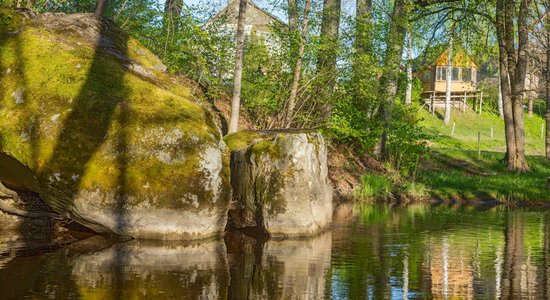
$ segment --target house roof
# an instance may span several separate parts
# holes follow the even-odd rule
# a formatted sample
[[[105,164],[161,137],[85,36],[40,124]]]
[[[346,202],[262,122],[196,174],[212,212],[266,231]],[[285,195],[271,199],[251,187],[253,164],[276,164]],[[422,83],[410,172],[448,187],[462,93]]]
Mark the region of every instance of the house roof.
[[[246,19],[245,23],[248,25],[253,25],[259,27],[267,27],[275,24],[280,25],[286,26],[286,23],[281,20],[266,10],[262,8],[257,5],[251,0],[247,0],[247,8],[245,17]],[[224,18],[224,23],[235,24],[237,23],[239,6],[239,0],[230,0],[224,8],[223,8],[215,15],[209,20],[207,21],[206,26]]]
[[[423,53],[413,60],[413,69],[418,70],[423,69],[430,66],[446,66],[448,61],[448,44],[439,44],[434,46],[426,48]],[[453,48],[452,59],[452,65],[460,67],[478,67],[474,60],[469,56],[467,52],[463,47],[459,45],[455,45]]]

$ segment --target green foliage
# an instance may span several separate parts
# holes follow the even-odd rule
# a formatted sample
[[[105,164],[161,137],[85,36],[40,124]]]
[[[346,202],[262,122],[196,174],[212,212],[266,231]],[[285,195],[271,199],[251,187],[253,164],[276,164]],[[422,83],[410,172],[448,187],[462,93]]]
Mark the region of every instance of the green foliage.
[[[361,177],[361,185],[357,192],[358,196],[363,199],[375,200],[376,199],[386,199],[392,197],[393,183],[389,177],[378,175],[371,174],[367,174]]]
[[[372,104],[364,100],[351,96],[342,96],[338,102],[336,102],[332,112],[332,116],[328,128],[324,131],[328,136],[340,142],[354,146],[359,150],[365,152],[370,152],[376,144],[377,140],[381,133],[381,125],[379,121],[369,116],[369,113],[372,109]]]
[[[412,175],[416,168],[418,162],[427,152],[427,140],[431,137],[423,131],[419,126],[419,119],[416,118],[414,111],[418,109],[417,107],[409,108],[399,106],[393,111],[394,119],[388,131],[388,137],[387,148],[389,156],[389,160],[395,169],[400,171],[403,176]]]
[[[286,67],[288,63],[286,59],[286,54],[283,50],[268,46],[266,38],[254,33],[246,40],[243,68],[243,87],[242,94],[244,107],[255,125],[260,128],[268,128],[270,117],[277,113],[288,96],[287,88],[292,78]]]

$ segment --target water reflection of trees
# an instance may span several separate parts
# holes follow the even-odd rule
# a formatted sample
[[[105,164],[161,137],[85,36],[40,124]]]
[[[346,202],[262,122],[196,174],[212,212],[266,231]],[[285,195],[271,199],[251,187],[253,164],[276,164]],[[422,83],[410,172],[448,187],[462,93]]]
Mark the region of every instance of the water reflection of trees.
[[[335,298],[433,298],[437,299],[452,298],[470,299],[477,298],[492,298],[515,299],[523,297],[532,299],[549,298],[549,277],[550,219],[547,214],[536,212],[512,211],[508,212],[497,209],[441,208],[429,208],[397,209],[368,207],[358,209],[355,216],[360,222],[355,225],[349,225],[349,216],[345,216],[340,224],[336,218],[336,228],[333,234],[333,250],[331,276],[327,283],[328,292]]]
[[[254,299],[310,299],[331,298],[335,299],[426,298],[442,299],[449,298],[471,299],[478,298],[511,299],[525,298],[550,300],[550,214],[538,212],[455,209],[398,209],[366,208],[337,212],[333,230],[312,238],[301,240],[257,240],[240,233],[227,233],[225,241],[203,241],[195,243],[159,243],[134,241],[114,244],[97,240],[85,240],[60,251],[40,256],[7,258],[0,260],[0,293],[21,299],[32,294],[45,295],[52,293],[64,298],[84,298],[125,299],[129,298]]]

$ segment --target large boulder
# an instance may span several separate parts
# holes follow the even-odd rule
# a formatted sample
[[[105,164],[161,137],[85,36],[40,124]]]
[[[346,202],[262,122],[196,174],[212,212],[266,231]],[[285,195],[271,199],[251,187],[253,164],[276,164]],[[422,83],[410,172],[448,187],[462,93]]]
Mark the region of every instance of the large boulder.
[[[233,188],[233,201],[229,216],[229,226],[236,228],[256,227],[261,229],[273,237],[289,237],[313,235],[322,230],[330,224],[332,217],[332,188],[327,176],[326,149],[322,135],[318,131],[298,130],[286,130],[282,131],[243,131],[224,138],[231,149],[231,184]]]
[[[0,180],[11,187],[35,191],[53,210],[97,231],[150,239],[197,239],[220,234],[225,227],[230,199],[229,154],[209,111],[191,97],[190,85],[180,84],[161,71],[165,69],[158,58],[108,20],[99,20],[88,14],[48,14],[36,15],[30,12],[0,9],[0,154]]]

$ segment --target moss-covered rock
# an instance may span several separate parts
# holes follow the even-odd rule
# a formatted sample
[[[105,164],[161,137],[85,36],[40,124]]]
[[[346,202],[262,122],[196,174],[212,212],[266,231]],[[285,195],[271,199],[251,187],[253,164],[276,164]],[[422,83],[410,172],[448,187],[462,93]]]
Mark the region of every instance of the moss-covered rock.
[[[268,131],[254,132],[246,131],[227,136],[225,140],[232,149],[231,160],[231,182],[233,189],[233,206],[229,213],[229,225],[236,228],[259,227],[274,237],[301,236],[315,234],[328,225],[332,217],[332,189],[327,176],[326,149],[322,135],[316,131],[301,131],[287,130],[283,131]]]
[[[209,111],[191,98],[190,87],[177,84],[165,73],[161,62],[138,42],[107,20],[99,20],[88,14],[41,14],[0,9],[0,151],[26,168],[0,173],[0,179],[16,187],[30,189],[38,193],[51,208],[95,230],[142,238],[167,239],[187,239],[202,238],[220,233],[225,225],[230,196],[228,152]],[[11,163],[0,159],[0,170]]]

